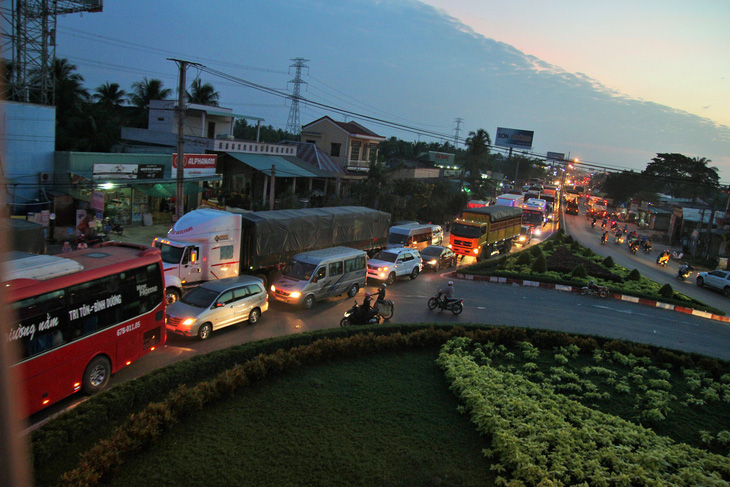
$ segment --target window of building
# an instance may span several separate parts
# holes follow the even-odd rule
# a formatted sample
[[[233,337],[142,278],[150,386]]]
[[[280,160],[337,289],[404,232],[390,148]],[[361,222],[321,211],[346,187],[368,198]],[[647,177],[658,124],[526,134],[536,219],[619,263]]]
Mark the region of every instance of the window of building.
[[[341,145],[340,143],[332,143],[331,145],[331,149],[330,154],[332,157],[340,157]]]
[[[360,160],[360,154],[361,142],[359,141],[354,141],[351,143],[351,147],[350,160],[356,160],[354,161]]]

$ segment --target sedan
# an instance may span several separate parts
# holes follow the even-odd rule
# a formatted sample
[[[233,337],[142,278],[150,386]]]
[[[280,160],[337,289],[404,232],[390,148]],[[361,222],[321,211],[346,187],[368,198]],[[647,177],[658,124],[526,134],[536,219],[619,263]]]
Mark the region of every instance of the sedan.
[[[440,268],[447,268],[456,265],[457,257],[453,251],[447,247],[436,245],[431,245],[421,251],[421,256],[424,268],[428,267],[437,272]]]
[[[722,291],[726,297],[730,297],[730,272],[725,270],[716,270],[708,272],[700,272],[697,277],[696,280],[697,285],[701,287],[706,286]]]
[[[209,281],[197,287],[185,295],[179,300],[168,306],[166,312],[166,331],[190,337],[195,336],[201,340],[208,339],[212,331],[247,320],[254,325],[259,319],[262,313],[268,310],[268,295],[265,289],[263,279],[251,276],[240,276],[218,280]]]

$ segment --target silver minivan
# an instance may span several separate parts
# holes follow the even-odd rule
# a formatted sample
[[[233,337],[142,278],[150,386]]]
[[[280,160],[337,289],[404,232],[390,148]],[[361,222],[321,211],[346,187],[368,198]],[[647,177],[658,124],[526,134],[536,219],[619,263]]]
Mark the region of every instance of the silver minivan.
[[[209,281],[195,288],[186,294],[179,300],[168,306],[166,310],[166,331],[190,337],[195,336],[202,340],[208,339],[212,331],[243,321],[248,320],[250,324],[255,324],[260,319],[262,313],[268,310],[268,295],[265,289],[263,279],[251,276],[239,276],[212,281]]]
[[[270,289],[273,297],[277,300],[292,304],[301,304],[308,309],[312,307],[317,300],[347,293],[348,297],[354,297],[361,287],[365,286],[367,277],[367,255],[365,251],[344,247],[331,248],[301,253],[294,256],[281,275],[275,280]]]
[[[404,247],[420,250],[432,244],[433,238],[433,225],[428,224],[410,223],[411,224],[398,225],[390,227],[387,248]]]

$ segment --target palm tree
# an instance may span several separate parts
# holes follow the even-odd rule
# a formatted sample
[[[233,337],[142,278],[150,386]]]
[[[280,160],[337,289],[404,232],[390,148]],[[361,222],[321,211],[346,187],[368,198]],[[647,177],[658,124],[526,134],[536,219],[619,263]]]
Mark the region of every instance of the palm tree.
[[[91,97],[91,99],[101,105],[107,107],[122,107],[126,93],[124,90],[120,89],[120,85],[117,83],[108,83],[101,85],[95,89],[95,93]]]
[[[463,183],[468,168],[471,180],[479,180],[481,177],[481,171],[488,167],[491,138],[485,129],[479,129],[475,132],[473,131],[469,132],[469,136],[465,142],[467,147],[466,152],[466,156],[461,168],[460,187],[463,187]]]
[[[189,93],[187,91],[187,99],[188,103],[200,104],[210,106],[218,106],[219,93],[214,88],[211,84],[207,83],[203,84],[199,78],[192,82]]]
[[[163,82],[158,79],[147,79],[145,76],[142,81],[134,82],[132,86],[133,93],[128,94],[129,102],[133,105],[141,109],[148,109],[151,100],[164,100],[171,96],[174,90],[167,88],[163,88]]]

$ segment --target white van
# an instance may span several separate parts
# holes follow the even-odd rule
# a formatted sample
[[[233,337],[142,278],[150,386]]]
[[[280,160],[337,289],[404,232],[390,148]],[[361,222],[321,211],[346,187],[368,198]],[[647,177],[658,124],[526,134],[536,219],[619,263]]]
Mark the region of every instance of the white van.
[[[354,297],[361,287],[365,286],[367,277],[367,255],[365,251],[344,247],[335,247],[327,249],[306,252],[295,255],[278,278],[274,282],[271,287],[271,296],[276,300],[292,304],[302,304],[306,309],[310,309],[317,300],[347,293],[348,297]]]
[[[387,248],[400,247],[412,248],[419,251],[432,244],[433,238],[433,226],[429,224],[424,224],[413,223],[403,225],[393,226],[390,228]]]
[[[443,230],[441,226],[437,225],[432,225],[432,238],[431,245],[442,245],[443,241]]]

